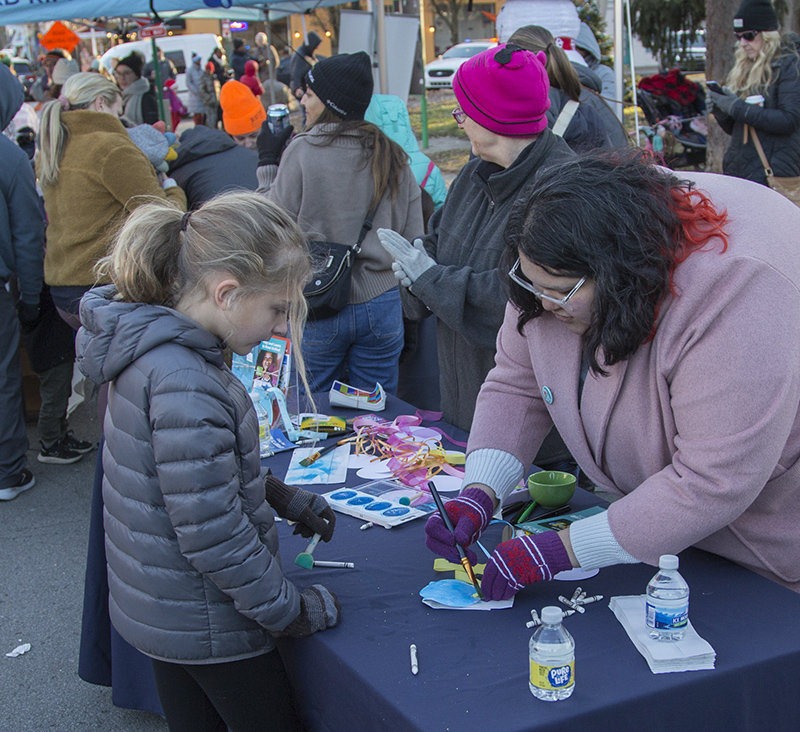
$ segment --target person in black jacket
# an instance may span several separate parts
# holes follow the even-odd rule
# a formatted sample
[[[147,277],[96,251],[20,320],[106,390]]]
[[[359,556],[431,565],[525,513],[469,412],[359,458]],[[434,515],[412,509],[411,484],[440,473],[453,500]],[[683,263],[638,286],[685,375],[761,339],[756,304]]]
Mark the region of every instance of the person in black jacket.
[[[38,321],[40,313],[40,294],[43,282],[42,270],[44,227],[38,203],[34,175],[27,155],[5,136],[0,135],[0,157],[3,161],[0,171],[0,401],[3,405],[3,416],[0,420],[0,500],[10,500],[35,485],[35,478],[27,467],[28,441],[25,426],[22,387],[22,377],[19,347],[20,327]],[[6,128],[24,101],[23,87],[5,65],[0,64],[0,127]],[[21,298],[15,310],[14,300],[4,285],[16,274]]]
[[[734,18],[734,31],[738,40],[735,64],[721,93],[708,88],[707,96],[717,122],[732,138],[723,159],[724,174],[745,178],[767,186],[766,174],[753,140],[752,130],[756,131],[773,174],[778,177],[800,176],[800,57],[798,53],[800,37],[792,33],[782,36],[778,31],[778,18],[769,0],[744,0]]]
[[[296,49],[291,57],[290,72],[290,81],[289,85],[291,92],[298,100],[302,97],[304,92],[303,85],[303,80],[316,61],[314,57],[314,53],[323,40],[316,32],[312,31],[307,34],[307,41]]]
[[[248,60],[255,60],[248,52],[243,40],[239,38],[234,38],[233,43],[234,49],[231,58],[231,66],[234,72],[234,76],[235,80],[239,80],[245,74],[245,65]]]
[[[169,174],[186,193],[189,211],[198,208],[209,199],[220,193],[237,189],[255,191],[258,186],[256,171],[258,163],[258,155],[256,151],[238,144],[224,131],[196,125],[181,134],[177,158],[170,163]]]

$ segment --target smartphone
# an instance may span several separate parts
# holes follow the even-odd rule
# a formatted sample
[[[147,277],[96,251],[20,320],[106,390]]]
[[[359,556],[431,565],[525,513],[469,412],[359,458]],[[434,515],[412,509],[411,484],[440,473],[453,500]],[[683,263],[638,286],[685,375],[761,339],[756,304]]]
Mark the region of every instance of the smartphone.
[[[720,84],[716,81],[706,81],[706,87],[712,91],[719,94],[724,94],[723,90]]]

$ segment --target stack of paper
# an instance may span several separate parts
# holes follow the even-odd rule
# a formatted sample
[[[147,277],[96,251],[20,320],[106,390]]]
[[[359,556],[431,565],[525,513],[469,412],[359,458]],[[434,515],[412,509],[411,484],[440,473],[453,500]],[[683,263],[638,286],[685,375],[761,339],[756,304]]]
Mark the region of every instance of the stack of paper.
[[[645,595],[612,597],[609,606],[626,631],[633,643],[646,660],[653,673],[663,673],[714,669],[716,654],[712,646],[697,634],[690,622],[685,635],[680,641],[670,642],[657,641],[649,638],[649,629],[645,624],[646,600]]]

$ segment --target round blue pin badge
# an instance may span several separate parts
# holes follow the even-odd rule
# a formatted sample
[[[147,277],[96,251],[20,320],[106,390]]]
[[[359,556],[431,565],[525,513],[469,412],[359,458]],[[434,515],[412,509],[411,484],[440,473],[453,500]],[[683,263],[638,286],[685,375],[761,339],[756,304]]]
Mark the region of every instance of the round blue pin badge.
[[[544,399],[547,404],[552,404],[554,399],[552,392],[549,387],[545,386],[542,389],[542,394]]]

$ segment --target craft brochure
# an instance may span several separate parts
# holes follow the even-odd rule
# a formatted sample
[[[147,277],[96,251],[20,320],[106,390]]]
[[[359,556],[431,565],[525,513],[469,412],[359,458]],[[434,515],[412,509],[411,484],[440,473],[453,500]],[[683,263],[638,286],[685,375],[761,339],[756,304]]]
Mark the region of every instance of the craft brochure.
[[[594,506],[586,509],[567,514],[546,519],[527,521],[518,526],[523,529],[529,534],[539,534],[549,530],[559,531],[567,527],[574,522],[602,512],[606,510],[598,506]]]
[[[322,495],[334,510],[386,528],[390,528],[427,515],[436,509],[430,495],[389,480],[378,480],[353,488],[342,488]]]

